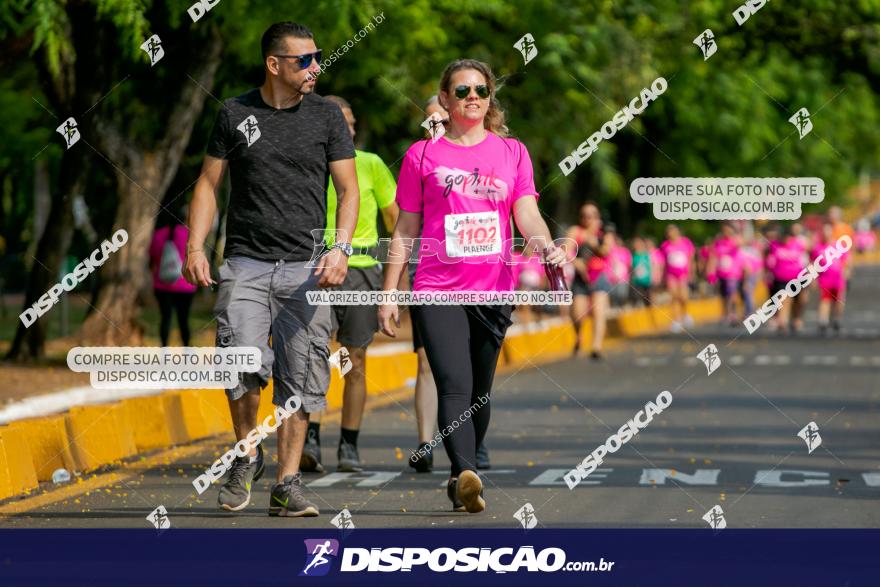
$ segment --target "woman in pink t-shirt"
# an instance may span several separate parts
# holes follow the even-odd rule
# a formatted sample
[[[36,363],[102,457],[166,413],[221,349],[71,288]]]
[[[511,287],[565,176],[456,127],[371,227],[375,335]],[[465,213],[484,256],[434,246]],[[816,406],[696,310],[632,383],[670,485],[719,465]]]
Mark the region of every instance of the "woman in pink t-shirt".
[[[176,220],[170,212],[164,211],[160,215],[160,223],[153,235],[149,250],[150,264],[154,292],[160,307],[160,338],[162,346],[168,346],[173,312],[177,317],[182,346],[190,346],[189,312],[197,287],[187,282],[181,273],[189,232],[188,228]],[[181,218],[185,215],[180,213]]]
[[[822,264],[827,266],[825,270],[819,274],[818,283],[820,290],[820,300],[818,310],[820,333],[824,336],[828,330],[829,322],[835,332],[840,332],[840,322],[845,305],[846,285],[846,268],[848,253],[844,253],[841,257],[833,259],[831,263],[823,260]],[[836,249],[836,243],[834,237],[834,227],[832,223],[827,222],[822,225],[822,231],[816,245],[811,254],[811,259],[816,259],[821,256],[827,259],[826,252],[830,249]]]
[[[694,322],[687,313],[686,308],[689,296],[689,288],[690,278],[693,271],[695,247],[689,239],[681,234],[679,227],[674,224],[669,224],[666,230],[667,240],[661,244],[660,249],[664,256],[666,271],[666,287],[672,298],[672,316],[673,320],[671,328],[673,332],[681,332],[684,326],[691,326]]]
[[[710,252],[710,258],[707,269],[707,273],[716,276],[727,316],[728,323],[732,326],[737,326],[739,323],[736,317],[736,310],[734,294],[741,295],[741,281],[743,277],[743,261],[739,250],[740,241],[732,222],[724,221],[721,226],[722,233],[715,239]]]
[[[525,145],[507,137],[504,114],[495,98],[495,78],[487,64],[468,59],[451,62],[443,73],[437,95],[449,116],[444,137],[413,143],[404,156],[396,191],[400,214],[393,233],[384,285],[390,291],[398,283],[414,239],[421,236],[418,265],[413,285],[413,292],[513,291],[511,216],[528,244],[537,247],[545,262],[558,265],[566,261],[565,249],[552,245],[551,234],[539,211],[531,161]],[[510,324],[510,305],[413,305],[411,318],[418,324],[438,390],[438,426],[452,469],[446,492],[455,509],[477,513],[485,509],[481,481],[475,470],[475,453],[486,434],[490,417],[490,394],[499,352],[507,328]],[[386,304],[379,307],[379,321],[384,334],[396,336],[391,322],[399,323],[397,304]]]
[[[771,242],[770,246],[774,262],[772,270],[773,278],[772,293],[784,289],[789,281],[797,279],[798,275],[808,264],[809,260],[804,238],[799,235],[790,227],[786,236],[781,240]],[[784,301],[778,313],[777,330],[783,330],[788,326],[793,334],[802,329],[802,313],[807,297],[807,289],[800,291],[798,295]]]

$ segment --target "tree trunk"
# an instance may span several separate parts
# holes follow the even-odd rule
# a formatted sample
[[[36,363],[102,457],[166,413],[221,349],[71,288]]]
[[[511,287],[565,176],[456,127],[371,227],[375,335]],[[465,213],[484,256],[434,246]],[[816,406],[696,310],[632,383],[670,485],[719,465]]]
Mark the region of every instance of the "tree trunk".
[[[165,125],[166,133],[155,142],[150,151],[132,148],[121,130],[108,121],[98,120],[95,127],[101,151],[111,158],[117,168],[118,192],[118,205],[114,229],[124,228],[129,233],[129,240],[101,269],[101,283],[94,310],[89,314],[79,330],[78,339],[81,345],[112,345],[133,346],[142,344],[143,329],[138,320],[141,308],[138,294],[149,278],[148,250],[152,236],[154,221],[165,194],[176,174],[196,121],[202,110],[207,94],[203,88],[211,88],[220,60],[222,41],[215,29],[210,38],[200,43],[194,59],[194,83],[184,83],[176,95],[165,94],[163,98],[176,105]]]
[[[86,181],[88,170],[87,159],[82,156],[83,150],[75,147],[64,154],[58,185],[66,188],[53,194],[51,208],[46,226],[40,238],[27,289],[23,309],[28,308],[53,285],[58,282],[58,275],[73,234],[72,200],[74,195],[83,191]],[[15,337],[7,358],[21,360],[44,358],[45,352],[46,331],[53,308],[42,317],[38,319],[28,328],[19,320]]]

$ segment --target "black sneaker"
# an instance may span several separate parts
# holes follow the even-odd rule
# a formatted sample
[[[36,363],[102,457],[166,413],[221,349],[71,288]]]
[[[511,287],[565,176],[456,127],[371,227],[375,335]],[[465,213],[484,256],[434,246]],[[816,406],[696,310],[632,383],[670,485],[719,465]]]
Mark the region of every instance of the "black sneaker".
[[[321,449],[313,430],[309,430],[306,439],[301,456],[300,465],[300,470],[304,472],[314,472],[321,473],[325,470],[321,462]]]
[[[409,462],[409,466],[415,469],[419,473],[430,473],[433,469],[433,458],[431,446],[429,443],[422,443],[417,450],[412,452]]]
[[[458,512],[462,512],[466,511],[464,506],[462,502],[457,498],[457,478],[450,478],[447,485],[447,496],[452,503],[453,511]]]
[[[481,443],[478,447],[476,451],[476,468],[479,470],[483,470],[490,469],[491,465],[489,457],[489,452],[484,443]]]
[[[340,443],[337,453],[338,464],[337,467],[337,471],[344,472],[363,472],[360,461],[358,451],[356,446],[348,443]]]
[[[268,514],[272,516],[291,517],[314,517],[319,515],[319,509],[303,495],[301,473],[284,477],[283,482],[272,486]]]
[[[239,511],[247,507],[250,502],[252,484],[260,478],[264,471],[264,462],[262,446],[258,444],[256,460],[251,464],[249,457],[236,458],[233,464],[227,481],[220,489],[218,500],[220,507],[228,511]]]

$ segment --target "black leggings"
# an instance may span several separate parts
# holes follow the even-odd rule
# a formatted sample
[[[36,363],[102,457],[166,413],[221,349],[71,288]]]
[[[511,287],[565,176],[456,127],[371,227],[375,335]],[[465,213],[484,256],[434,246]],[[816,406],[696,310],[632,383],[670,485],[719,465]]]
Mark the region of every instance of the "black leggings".
[[[176,311],[183,346],[189,346],[190,338],[190,333],[188,320],[191,306],[195,293],[183,293],[154,290],[154,293],[158,301],[161,315],[160,330],[160,337],[162,346],[167,346],[171,327],[172,315],[172,310]]]
[[[464,470],[475,471],[476,449],[483,441],[489,426],[490,418],[489,398],[502,342],[487,327],[482,318],[466,306],[423,305],[411,308],[413,320],[417,323],[437,388],[438,398],[438,424],[446,452],[451,464],[451,475],[456,478]]]

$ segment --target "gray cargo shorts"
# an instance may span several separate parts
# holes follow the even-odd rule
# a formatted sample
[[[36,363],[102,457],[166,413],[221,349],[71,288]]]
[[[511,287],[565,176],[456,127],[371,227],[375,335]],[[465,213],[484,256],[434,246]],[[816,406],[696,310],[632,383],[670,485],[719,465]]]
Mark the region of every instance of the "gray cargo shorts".
[[[235,400],[243,397],[248,390],[266,387],[270,376],[274,379],[273,405],[283,406],[291,396],[299,397],[306,413],[321,411],[326,407],[326,394],[330,380],[329,350],[328,346],[331,329],[330,306],[308,305],[306,292],[317,290],[318,277],[313,275],[315,269],[306,267],[307,262],[263,261],[241,256],[227,258],[219,270],[218,292],[214,312],[217,323],[216,347],[255,346],[262,351],[262,365],[258,373],[241,373],[238,386],[226,390],[228,398]]]

